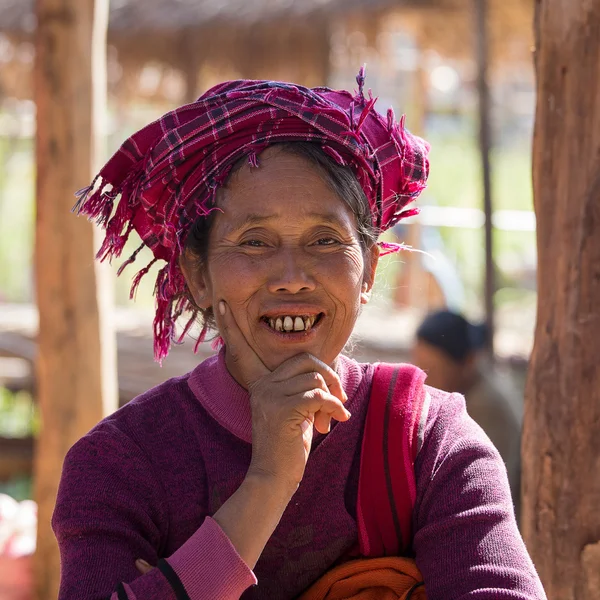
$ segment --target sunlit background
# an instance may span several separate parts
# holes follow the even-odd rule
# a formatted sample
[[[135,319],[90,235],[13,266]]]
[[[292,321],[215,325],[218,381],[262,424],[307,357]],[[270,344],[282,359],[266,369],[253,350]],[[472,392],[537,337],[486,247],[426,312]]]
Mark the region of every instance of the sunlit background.
[[[375,300],[362,316],[357,330],[356,355],[368,359],[405,357],[417,322],[429,310],[445,306],[462,311],[474,320],[484,318],[484,222],[478,130],[477,65],[475,55],[475,20],[468,0],[431,0],[414,3],[322,0],[202,1],[112,0],[109,32],[107,158],[126,136],[169,109],[192,100],[216,82],[233,78],[270,78],[353,90],[359,65],[367,64],[367,86],[372,89],[382,113],[391,105],[397,115],[406,114],[408,128],[432,143],[430,185],[419,201],[423,213],[387,235],[426,252],[397,254],[382,261]],[[35,104],[32,99],[35,19],[30,2],[0,0],[0,387],[0,438],[13,462],[0,460],[0,489],[19,499],[31,497],[30,466],[26,440],[37,431],[32,368],[35,352],[36,315],[33,265]],[[521,0],[489,1],[489,81],[491,92],[492,151],[491,156],[495,267],[496,353],[519,391],[532,341],[535,312],[535,221],[532,205],[530,158],[534,103],[534,77],[531,51],[533,3]],[[115,283],[115,320],[119,333],[119,387],[122,402],[168,376],[191,369],[196,361],[189,342],[166,361],[162,371],[151,361],[152,272],[143,281],[134,304],[129,299],[130,271]],[[211,349],[201,349],[200,359]]]

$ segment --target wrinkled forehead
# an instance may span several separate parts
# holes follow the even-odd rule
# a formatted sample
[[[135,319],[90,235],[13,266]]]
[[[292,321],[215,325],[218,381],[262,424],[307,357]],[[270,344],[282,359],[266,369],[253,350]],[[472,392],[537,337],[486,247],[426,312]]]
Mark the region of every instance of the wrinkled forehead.
[[[287,219],[318,220],[328,223],[354,223],[354,215],[344,200],[331,186],[323,170],[303,157],[274,148],[268,148],[259,156],[258,165],[253,166],[246,161],[233,171],[228,181],[217,193],[217,207],[232,221],[242,220],[250,224],[258,224],[274,219]]]

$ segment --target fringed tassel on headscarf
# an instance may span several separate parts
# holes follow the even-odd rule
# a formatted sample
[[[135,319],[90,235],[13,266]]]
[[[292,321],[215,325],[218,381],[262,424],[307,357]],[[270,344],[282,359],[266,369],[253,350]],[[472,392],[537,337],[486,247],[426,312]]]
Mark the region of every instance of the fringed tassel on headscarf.
[[[360,68],[358,73],[356,77],[356,81],[358,85],[358,91],[355,97],[356,101],[361,103],[361,106],[365,104],[364,88],[365,80],[366,64],[363,64]]]
[[[176,311],[176,315],[173,317],[175,322],[187,309],[192,310],[192,313],[179,335],[173,342],[178,345],[183,343],[185,337],[188,333],[195,322],[197,317],[198,311],[197,309],[193,309],[191,305],[186,298],[182,298],[181,308]]]
[[[425,251],[411,246],[403,243],[385,242],[381,241],[377,244],[381,250],[380,253],[380,257],[385,256],[389,254],[396,253],[401,251],[405,251],[418,253],[426,256],[430,258],[434,258],[431,254]]]
[[[259,168],[259,161],[258,156],[267,148],[268,144],[264,143],[256,143],[248,146],[248,152],[247,157],[249,166],[253,168]],[[230,172],[233,165],[230,165],[225,176],[219,182],[219,186],[223,185]]]
[[[134,299],[136,295],[139,285],[142,279],[149,271],[152,266],[157,262],[158,258],[153,258],[147,265],[147,266],[140,270],[133,279],[132,284],[130,290],[129,298]]]
[[[395,119],[395,115],[393,107],[389,107],[387,111],[387,127],[388,133],[390,133],[391,134],[394,128],[396,123]]]
[[[169,350],[173,327],[171,312],[173,302],[173,298],[168,296],[166,292],[168,272],[168,264],[162,267],[158,272],[155,284],[154,293],[156,300],[156,310],[153,324],[154,336],[154,359],[162,365],[162,361],[167,355]]]
[[[204,321],[202,329],[197,339],[193,350],[195,355],[198,351],[199,347],[201,343],[205,342],[208,331],[209,328],[207,323],[205,322]]]
[[[412,207],[414,208],[406,209],[404,210],[399,213],[398,214],[398,221],[404,219],[419,215],[420,213],[420,208],[416,207]]]
[[[132,221],[139,188],[141,184],[141,166],[130,172],[119,186],[115,186],[98,176],[94,181],[92,185],[78,192],[79,197],[74,209],[106,229],[105,237],[96,257],[99,261],[110,260],[120,256],[130,234],[134,227]],[[114,202],[120,197],[113,215]]]
[[[90,195],[95,188],[97,182],[101,179],[100,175],[97,175],[89,186],[87,186],[78,190],[74,194],[77,200],[71,211],[76,213],[78,215],[82,213],[82,208],[86,203]]]
[[[396,253],[402,251],[413,251],[414,249],[410,246],[403,243],[388,242],[380,241],[377,244],[380,249],[379,257],[385,256],[389,254]]]
[[[196,319],[197,314],[195,310],[193,315],[189,318],[186,324],[182,330],[181,333],[174,342],[176,344],[182,344],[185,337],[193,325]]]
[[[259,163],[257,154],[255,151],[251,151],[248,155],[248,162],[249,166],[253,168],[257,168],[259,167]]]
[[[335,160],[338,165],[342,166],[346,166],[346,162],[339,152],[336,151],[332,146],[328,145],[322,145],[321,147],[326,154]]]
[[[162,367],[162,360],[168,355],[173,329],[173,325],[170,312],[172,302],[164,299],[157,298],[156,305],[156,311],[153,324],[154,336],[154,358]]]
[[[157,277],[154,292],[156,299],[156,312],[154,322],[154,350],[155,360],[162,364],[162,360],[167,356],[171,343],[175,339],[175,322],[189,303],[186,298],[178,297],[178,292],[184,288],[185,280],[179,268],[177,257],[175,255],[172,260],[159,270]]]
[[[355,104],[354,100],[350,105],[349,110],[349,117],[351,124],[349,130],[341,132],[340,135],[346,137],[350,137],[355,140],[365,156],[369,153],[368,149],[369,147],[361,137],[361,130],[366,120],[369,116],[376,103],[379,98],[370,98],[368,102],[363,98],[362,104],[363,108],[356,122],[354,115]]]
[[[135,261],[137,256],[141,250],[146,246],[143,242],[132,254],[127,260],[122,263],[117,271],[117,276],[120,276],[125,268],[130,264],[131,264]]]
[[[77,201],[72,210],[79,215],[84,215],[102,227],[106,228],[112,213],[115,201],[121,191],[114,189],[112,185],[104,180],[98,175],[91,185],[76,192]]]
[[[390,224],[389,228],[394,227],[398,223],[403,220],[420,214],[420,209],[417,207],[411,207],[413,208],[404,209],[399,211],[389,218],[389,222]],[[404,203],[409,202],[413,199],[408,197]],[[393,202],[399,202],[397,197]]]
[[[371,111],[374,107],[378,99],[379,98],[375,97],[366,102],[356,125],[355,130],[357,134],[360,134],[362,128],[365,122]]]
[[[226,344],[221,336],[217,336],[212,342],[211,345],[211,349],[214,351],[218,351]]]

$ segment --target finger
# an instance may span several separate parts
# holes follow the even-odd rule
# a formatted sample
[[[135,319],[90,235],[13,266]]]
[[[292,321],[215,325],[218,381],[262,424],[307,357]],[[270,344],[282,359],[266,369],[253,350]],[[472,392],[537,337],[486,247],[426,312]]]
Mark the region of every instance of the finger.
[[[283,392],[287,396],[299,395],[314,389],[321,389],[326,392],[331,393],[322,375],[315,371],[306,373],[302,373],[285,380],[278,382]]]
[[[341,381],[337,373],[331,367],[312,355],[307,353],[302,353],[291,358],[281,364],[273,373],[274,377],[273,381],[282,381],[304,373],[316,372],[320,374],[325,382],[330,393],[337,397],[342,402],[347,402],[347,396],[342,387]]]
[[[320,433],[325,434],[330,432],[331,426],[331,416],[323,412],[320,411],[315,414],[314,419],[314,428]]]
[[[237,364],[244,379],[247,386],[249,386],[270,372],[249,344],[240,329],[229,307],[225,301],[221,300],[218,304],[218,310],[217,323],[220,332],[225,341],[226,351],[230,360]]]
[[[313,389],[301,395],[288,398],[287,401],[294,404],[294,408],[300,420],[308,418],[316,420],[318,412],[324,415],[329,419],[333,418],[339,421],[346,421],[350,418],[351,414],[343,405],[339,399],[331,394],[320,389]],[[320,421],[325,417],[319,416]]]
[[[135,565],[139,572],[143,575],[147,573],[153,569],[153,567],[143,559],[138,559],[135,561]]]

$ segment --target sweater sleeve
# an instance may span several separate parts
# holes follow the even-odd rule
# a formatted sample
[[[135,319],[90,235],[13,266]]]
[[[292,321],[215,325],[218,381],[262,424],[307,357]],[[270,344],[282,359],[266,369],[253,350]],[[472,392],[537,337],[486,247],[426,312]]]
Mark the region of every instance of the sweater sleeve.
[[[416,461],[417,496],[413,515],[414,547],[417,564],[423,575],[429,600],[546,600],[543,588],[517,528],[505,466],[500,456],[483,431],[467,414],[463,396],[431,390],[431,398],[424,442]]]
[[[126,434],[105,422],[74,445],[66,456],[52,523],[61,553],[61,579],[59,600],[203,600],[218,598],[237,600],[246,588],[257,582],[254,575],[237,553],[227,537],[212,519],[207,517],[195,534],[168,558],[164,557],[169,517],[163,490],[145,453]],[[138,557],[157,567],[142,576],[134,565]]]

